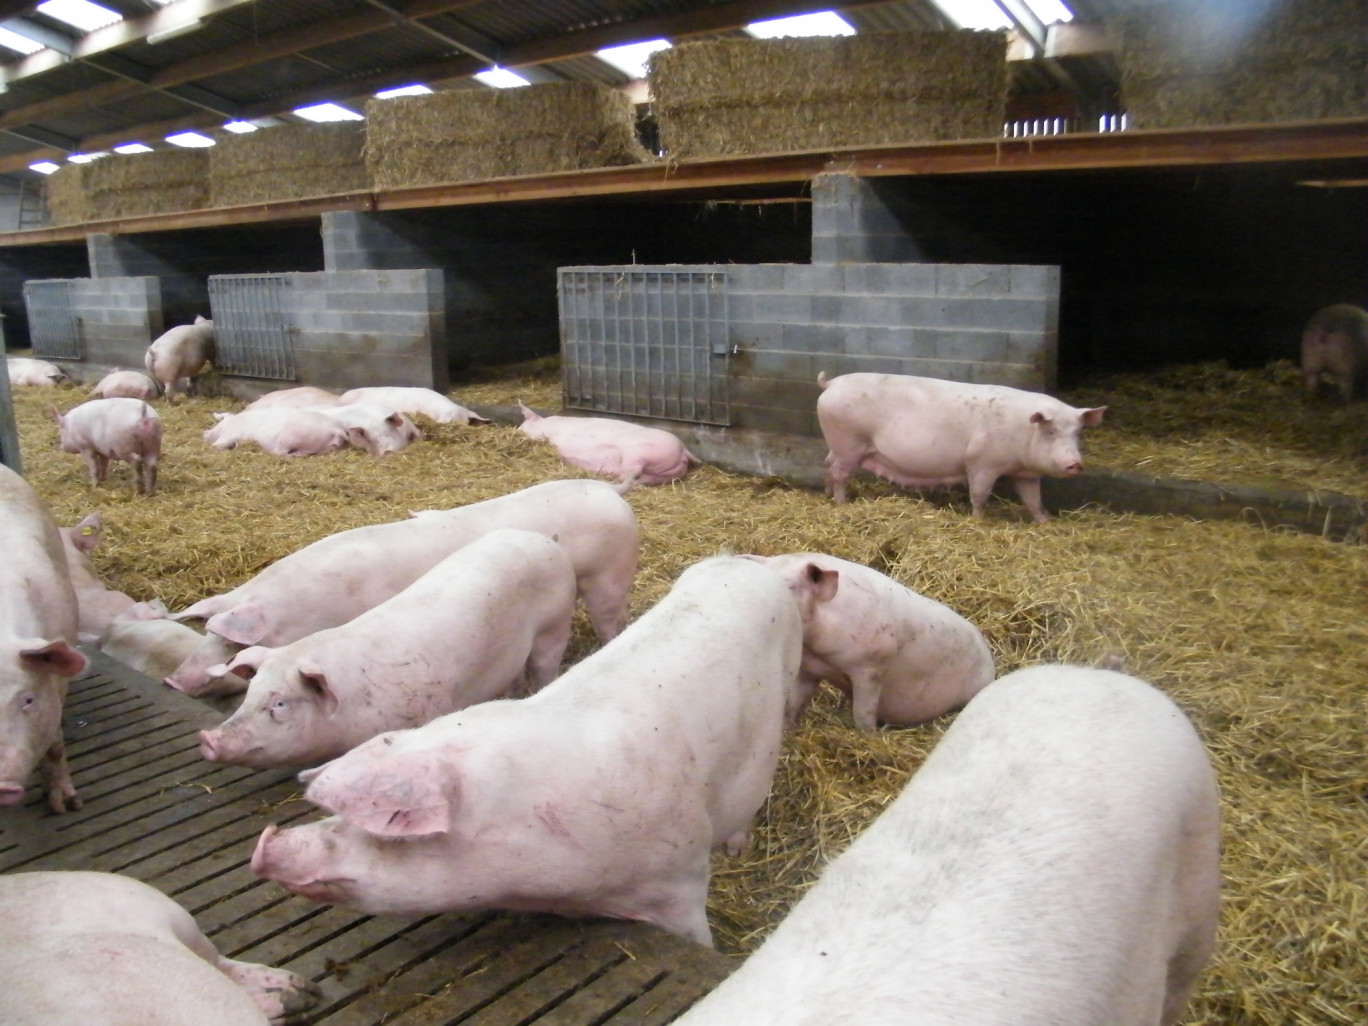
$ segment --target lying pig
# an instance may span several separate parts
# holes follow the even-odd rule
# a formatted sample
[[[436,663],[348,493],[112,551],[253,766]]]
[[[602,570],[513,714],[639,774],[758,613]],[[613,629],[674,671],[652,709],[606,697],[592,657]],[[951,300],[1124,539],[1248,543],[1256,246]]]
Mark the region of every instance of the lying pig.
[[[375,457],[400,450],[423,436],[406,414],[369,403],[354,404],[312,407],[304,409],[321,414],[341,426],[345,431],[349,443]]]
[[[343,393],[339,400],[342,405],[363,402],[373,403],[411,415],[421,415],[437,423],[484,424],[488,421],[432,389],[421,387],[393,386],[360,387]]]
[[[724,843],[733,854],[743,849],[751,818],[766,798],[779,755],[784,708],[798,668],[802,641],[798,609],[778,576],[745,559],[718,556],[687,569],[664,598],[615,639],[530,698],[482,703],[411,730],[381,734],[310,774],[306,798],[335,815],[285,832],[268,825],[253,854],[252,871],[312,899],[369,913],[413,916],[442,911],[500,908],[641,920],[707,945],[712,942],[706,914],[710,848]]]
[[[107,374],[87,393],[91,398],[131,398],[149,400],[159,397],[161,393],[159,384],[143,372],[129,370],[117,370]]]
[[[330,390],[314,386],[299,386],[285,389],[279,389],[266,393],[246,405],[245,410],[276,408],[299,408],[335,405],[338,401],[338,395]]]
[[[162,440],[162,422],[156,410],[143,400],[128,398],[100,398],[86,401],[62,415],[54,406],[49,410],[58,427],[60,445],[63,451],[80,455],[85,462],[93,488],[105,481],[110,460],[129,462],[133,465],[141,493],[150,497],[155,491]]]
[[[1335,304],[1317,311],[1308,322],[1301,337],[1301,371],[1307,391],[1316,393],[1323,381],[1332,385],[1347,403],[1362,388],[1368,378],[1368,312],[1352,304]]]
[[[68,376],[57,366],[47,361],[24,357],[7,357],[7,366],[9,383],[14,386],[52,387],[69,380]]]
[[[317,764],[336,757],[383,731],[419,726],[440,715],[483,702],[538,689],[555,678],[570,635],[575,599],[575,571],[564,549],[545,534],[498,528],[456,550],[395,596],[341,626],[320,631],[280,648],[249,647],[218,671],[246,676],[251,683],[241,705],[219,728],[199,732],[201,754],[207,760],[258,768]]]
[[[679,1026],[775,1026],[796,1023],[1031,1023],[1155,1026],[1176,1023],[1213,948],[1220,888],[1219,800],[1209,760],[1191,723],[1164,694],[1134,678],[1088,667],[1040,666],[1007,675],[970,701],[898,798],[830,865],[754,955],[675,1023]]]
[[[542,417],[520,403],[524,420],[518,429],[529,437],[549,441],[565,462],[593,473],[617,479],[622,484],[661,485],[683,478],[691,465],[699,462],[676,436],[665,430],[607,418],[560,416]]]
[[[131,605],[109,623],[95,642],[101,651],[137,671],[155,680],[161,680],[171,674],[187,659],[201,649],[206,637],[185,624],[170,619],[164,604],[140,602]],[[247,690],[248,682],[235,674],[225,672],[208,679],[195,697],[205,698],[236,694]]]
[[[218,952],[185,909],[157,889],[132,878],[112,873],[83,871],[13,872],[0,877],[0,921],[6,942],[6,957],[0,960],[0,1003],[10,1011],[3,1021],[13,1024],[213,1024],[217,1026],[260,1026],[281,1022],[315,1004],[320,992],[313,983],[289,971],[229,959]]]
[[[790,722],[795,724],[820,680],[826,680],[852,697],[853,720],[860,731],[875,732],[878,723],[914,726],[963,705],[994,678],[994,660],[982,633],[970,622],[942,604],[917,593],[876,570],[829,555],[814,553],[795,553],[771,557],[750,556],[781,575],[798,601],[804,624],[804,649],[796,708],[790,711]]]
[[[190,380],[215,358],[213,321],[197,315],[192,324],[172,327],[153,341],[145,354],[144,362],[148,374],[159,384],[167,399],[171,401],[177,393],[188,390]]]
[[[135,603],[134,599],[123,592],[108,588],[95,570],[89,555],[102,541],[102,518],[98,512],[87,516],[74,526],[60,530],[67,563],[68,575],[76,594],[78,606],[78,639],[85,643],[95,641],[113,619],[123,613]]]
[[[165,682],[194,696],[205,683],[209,668],[228,661],[244,646],[281,647],[318,631],[344,624],[401,591],[447,555],[498,527],[520,528],[554,537],[569,555],[576,572],[578,594],[600,639],[607,642],[627,623],[628,599],[639,553],[639,526],[629,504],[608,483],[582,480],[547,482],[497,498],[446,510],[430,511],[406,520],[357,528],[331,535],[281,559],[235,589],[197,603],[177,615],[176,619],[205,618],[208,633],[203,647]]]
[[[78,616],[76,596],[68,574],[60,533],[45,504],[22,476],[0,463],[0,613],[0,807],[21,802],[27,777],[41,763],[49,808],[56,813],[81,808],[67,766],[61,731],[61,716],[69,679],[86,670],[87,658],[76,649]]]
[[[230,450],[246,442],[254,442],[265,451],[282,456],[305,456],[318,455],[344,448],[348,443],[347,431],[341,425],[320,413],[284,407],[248,410],[234,414],[218,412],[214,414],[216,424],[204,432],[202,437],[215,449]]]
[[[1041,476],[1075,476],[1084,469],[1078,445],[1081,428],[1100,425],[1106,407],[1078,409],[1046,395],[995,385],[978,385],[905,375],[854,373],[828,379],[821,373],[817,382],[823,390],[816,405],[819,424],[830,451],[825,461],[827,493],[840,503],[846,501],[846,481],[855,470],[864,469],[903,487],[924,488],[968,484],[974,516],[981,516],[997,478],[1007,476],[1036,522],[1050,519],[1040,502]]]

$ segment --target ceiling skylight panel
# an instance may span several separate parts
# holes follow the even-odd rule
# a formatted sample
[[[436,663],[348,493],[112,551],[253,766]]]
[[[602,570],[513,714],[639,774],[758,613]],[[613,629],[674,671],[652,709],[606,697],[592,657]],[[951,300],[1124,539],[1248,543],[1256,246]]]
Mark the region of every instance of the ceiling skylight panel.
[[[194,131],[187,131],[166,137],[166,141],[175,145],[188,148],[196,148],[209,147],[215,145],[215,140]]]
[[[365,119],[362,114],[335,103],[327,102],[294,109],[292,113],[309,121],[320,122],[360,121]]]
[[[1012,28],[1012,22],[994,0],[933,0],[934,4],[962,29],[988,30]]]
[[[635,79],[642,79],[646,77],[646,60],[654,53],[671,47],[670,41],[663,39],[657,39],[596,50],[594,56],[615,67]]]
[[[848,36],[857,34],[855,28],[832,10],[788,17],[764,20],[748,24],[744,30],[751,35],[760,38],[828,36]]]
[[[1060,0],[1024,0],[1025,4],[1043,24],[1048,25],[1058,22],[1070,22],[1074,16],[1072,11]]]
[[[0,46],[16,51],[26,56],[37,52],[45,48],[43,44],[6,28],[0,27]]]
[[[486,85],[495,88],[516,88],[532,84],[527,79],[513,72],[503,68],[496,67],[474,74],[474,78]]]
[[[88,33],[124,20],[121,15],[90,0],[46,0],[35,7],[38,12]]]
[[[374,98],[383,99],[405,96],[430,94],[434,91],[429,87],[420,83],[379,91],[374,94]]]

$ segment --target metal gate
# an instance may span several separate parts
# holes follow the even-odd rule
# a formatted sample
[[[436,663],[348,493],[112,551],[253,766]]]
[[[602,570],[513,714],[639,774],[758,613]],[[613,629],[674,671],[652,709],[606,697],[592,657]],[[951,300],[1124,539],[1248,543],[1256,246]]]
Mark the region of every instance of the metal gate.
[[[77,282],[71,279],[29,280],[22,287],[29,323],[31,349],[34,356],[78,360],[84,357],[81,322],[74,309],[73,296]]]
[[[731,424],[727,359],[730,338],[726,268],[672,268],[617,267],[613,268],[561,268],[558,275],[564,402],[570,408],[721,425]]]
[[[210,275],[209,292],[213,314],[216,356],[214,368],[221,373],[271,379],[295,380],[293,338],[298,331],[287,323],[283,296],[288,284],[284,274]]]

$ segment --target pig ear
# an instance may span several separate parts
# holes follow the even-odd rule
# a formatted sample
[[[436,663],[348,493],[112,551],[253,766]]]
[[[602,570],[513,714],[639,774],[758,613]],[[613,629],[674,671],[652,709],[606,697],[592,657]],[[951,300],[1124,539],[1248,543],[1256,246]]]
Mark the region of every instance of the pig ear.
[[[1103,420],[1103,416],[1107,409],[1106,405],[1098,407],[1079,410],[1081,421],[1084,427],[1095,427],[1101,424]]]
[[[33,669],[46,668],[64,677],[73,677],[85,670],[88,664],[88,658],[64,640],[53,641],[33,640],[24,643],[19,651],[22,663]]]
[[[1045,413],[1041,411],[1035,411],[1030,418],[1030,422],[1034,424],[1049,424],[1052,419]]]
[[[347,429],[346,434],[350,444],[369,453],[374,455],[376,447],[368,431],[364,427],[354,426]]]
[[[817,601],[830,601],[837,593],[839,582],[839,571],[823,569],[814,563],[809,563],[804,569],[804,575]]]
[[[231,609],[210,616],[206,623],[206,630],[232,642],[246,646],[257,645],[266,634],[267,628],[264,615],[259,605],[250,600]],[[192,610],[186,610],[181,616],[188,615]]]
[[[54,405],[49,405],[49,412],[54,421],[60,426],[63,424],[63,418],[58,408]]]
[[[407,758],[378,772],[354,775],[339,770],[337,762],[327,765],[309,784],[305,797],[311,802],[341,817],[353,826],[377,837],[392,838],[409,838],[449,833],[451,825],[451,807],[439,783],[438,767],[427,759]]]
[[[99,514],[95,513],[87,516],[76,525],[72,537],[73,544],[79,551],[88,553],[94,550],[99,544],[101,540],[102,520]]]
[[[246,680],[251,680],[256,674],[262,664],[274,649],[262,646],[252,646],[238,653],[227,663],[209,667],[206,672],[212,677],[220,677],[232,673]]]
[[[519,407],[522,413],[525,423],[541,419],[541,417],[519,400]]]
[[[339,703],[336,693],[331,687],[324,672],[314,664],[300,662],[298,669],[301,681],[307,694],[321,705],[326,715],[332,716],[336,713]]]
[[[403,426],[404,420],[402,413],[396,412],[389,414],[385,419],[385,422],[396,428]]]

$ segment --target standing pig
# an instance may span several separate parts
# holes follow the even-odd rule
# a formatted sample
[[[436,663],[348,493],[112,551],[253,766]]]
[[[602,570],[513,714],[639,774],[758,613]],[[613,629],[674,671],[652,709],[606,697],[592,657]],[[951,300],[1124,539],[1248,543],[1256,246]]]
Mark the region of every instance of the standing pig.
[[[775,1026],[799,1023],[915,1023],[936,1026],[983,1023],[1163,1026],[1177,1022],[1214,945],[1220,890],[1219,799],[1209,760],[1191,723],[1165,695],[1134,677],[1082,667],[1040,666],[1007,675],[970,701],[898,798],[830,865],[757,951],[740,968],[682,1017],[676,1026]]]
[[[578,596],[602,642],[617,635],[627,623],[628,599],[639,553],[639,525],[628,503],[608,483],[582,480],[550,481],[503,496],[446,510],[430,511],[403,521],[357,528],[331,535],[284,557],[232,591],[197,602],[175,618],[207,618],[204,648],[165,682],[194,696],[205,683],[209,668],[228,661],[240,648],[252,645],[281,647],[318,631],[344,624],[404,589],[443,558],[497,527],[511,527],[553,536],[567,552],[576,571]]]
[[[247,410],[234,414],[220,412],[213,414],[216,424],[201,435],[215,449],[230,450],[245,442],[254,442],[267,452],[283,456],[307,456],[324,454],[345,447],[348,443],[347,432],[340,424],[316,412],[284,407]]]
[[[597,474],[615,478],[626,487],[633,484],[656,485],[664,484],[683,478],[691,465],[699,462],[676,436],[664,430],[607,418],[560,416],[542,417],[520,403],[524,419],[518,430],[532,438],[548,440],[567,463]]]
[[[89,555],[102,541],[102,518],[98,512],[85,517],[73,527],[62,528],[60,532],[67,562],[68,574],[77,597],[78,609],[78,639],[83,642],[91,642],[97,639],[113,619],[123,613],[135,603],[134,599],[123,592],[107,588],[96,572]]]
[[[320,993],[313,983],[289,971],[227,958],[220,954],[184,908],[151,885],[112,873],[81,871],[13,872],[0,877],[0,936],[6,955],[0,962],[0,1004],[5,1006],[4,1022],[10,1026],[110,1026],[114,1024],[256,1026],[283,1022],[314,1004]]]
[[[1368,373],[1368,312],[1352,304],[1335,304],[1317,311],[1307,323],[1301,338],[1301,369],[1307,391],[1314,393],[1324,380],[1335,387],[1347,403],[1357,391],[1361,391]]]
[[[855,372],[828,380],[819,373],[818,421],[830,451],[825,460],[827,491],[837,502],[846,502],[846,482],[855,469],[864,469],[903,487],[928,488],[968,484],[973,514],[981,517],[996,479],[1006,475],[1036,522],[1050,519],[1040,503],[1041,476],[1075,476],[1084,469],[1078,445],[1081,428],[1100,425],[1106,407],[1077,409],[1049,396],[1002,386],[968,384],[923,377]]]
[[[215,358],[215,344],[212,320],[197,315],[193,324],[172,327],[152,342],[146,353],[144,362],[148,373],[161,387],[167,399],[171,400],[177,392],[188,390],[190,380]]]
[[[801,658],[801,625],[796,606],[778,575],[739,557],[717,557],[687,569],[664,598],[615,639],[530,698],[483,703],[439,718],[421,728],[379,735],[312,774],[306,797],[335,815],[285,832],[267,826],[252,858],[253,871],[309,898],[374,914],[405,915],[496,908],[641,920],[705,944],[712,943],[706,912],[710,848],[724,843],[733,854],[743,849],[752,817],[767,795],[779,755],[785,704]]]
[[[51,413],[58,427],[60,445],[63,451],[81,455],[88,470],[92,487],[96,487],[106,479],[110,460],[125,461],[133,465],[141,492],[149,497],[155,491],[162,439],[162,423],[157,411],[143,400],[127,398],[90,399],[63,415],[53,406]]]
[[[376,457],[400,450],[423,436],[406,414],[370,403],[355,403],[345,405],[323,406],[309,408],[337,423],[345,430],[347,439],[351,444]]]
[[[7,362],[7,370],[10,384],[16,386],[51,387],[69,380],[68,376],[58,367],[50,362],[32,358],[20,357],[8,357]]]
[[[555,677],[570,635],[575,599],[575,570],[561,545],[545,535],[514,529],[495,529],[452,553],[398,594],[343,625],[314,633],[283,648],[248,647],[225,668],[251,681],[239,709],[217,729],[200,731],[201,753],[207,760],[260,768],[290,765],[314,765],[338,756],[382,731],[417,727],[447,712],[543,686]]]
[[[376,386],[358,388],[342,393],[339,401],[343,405],[361,402],[375,403],[411,415],[420,415],[439,423],[484,424],[488,421],[432,389],[421,387],[397,386]]]
[[[128,370],[108,372],[87,394],[93,398],[132,398],[146,400],[156,398],[161,394],[159,384],[142,372]]]
[[[797,704],[789,720],[795,725],[819,681],[826,680],[852,697],[853,722],[861,731],[874,732],[879,722],[901,725],[919,724],[961,706],[994,679],[994,661],[982,633],[966,619],[940,603],[915,592],[874,569],[825,554],[795,553],[771,557],[751,556],[782,576],[797,599],[804,624],[804,648]]]
[[[27,777],[41,761],[49,808],[58,813],[81,807],[68,771],[61,731],[61,716],[69,679],[85,670],[88,659],[73,647],[77,637],[77,601],[68,574],[59,530],[39,496],[21,476],[0,463],[0,619],[0,807],[21,802]]]
[[[276,408],[298,408],[334,405],[338,402],[337,394],[329,390],[314,386],[299,386],[285,389],[279,389],[266,393],[246,405],[245,410]]]

